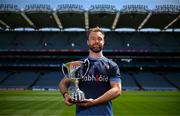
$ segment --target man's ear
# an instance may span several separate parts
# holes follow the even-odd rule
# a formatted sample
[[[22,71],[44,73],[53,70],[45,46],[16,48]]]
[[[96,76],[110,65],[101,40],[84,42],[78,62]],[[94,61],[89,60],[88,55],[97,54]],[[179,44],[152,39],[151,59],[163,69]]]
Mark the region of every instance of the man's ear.
[[[89,40],[87,38],[87,45],[89,45]]]

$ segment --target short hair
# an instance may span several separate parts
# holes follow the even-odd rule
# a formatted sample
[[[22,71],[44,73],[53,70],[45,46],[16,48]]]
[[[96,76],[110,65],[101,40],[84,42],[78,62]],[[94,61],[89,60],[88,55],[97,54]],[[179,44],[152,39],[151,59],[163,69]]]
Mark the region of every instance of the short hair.
[[[101,32],[105,37],[105,35],[101,28],[97,26],[98,27],[92,28],[91,27],[88,31],[87,35],[89,38],[89,34],[92,32]]]

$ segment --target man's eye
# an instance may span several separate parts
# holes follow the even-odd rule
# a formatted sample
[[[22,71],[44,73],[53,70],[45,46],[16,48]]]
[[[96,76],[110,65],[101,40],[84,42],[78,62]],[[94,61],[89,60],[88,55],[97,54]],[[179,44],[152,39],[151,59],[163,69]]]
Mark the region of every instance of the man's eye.
[[[103,38],[98,38],[99,41],[103,40],[101,39]]]

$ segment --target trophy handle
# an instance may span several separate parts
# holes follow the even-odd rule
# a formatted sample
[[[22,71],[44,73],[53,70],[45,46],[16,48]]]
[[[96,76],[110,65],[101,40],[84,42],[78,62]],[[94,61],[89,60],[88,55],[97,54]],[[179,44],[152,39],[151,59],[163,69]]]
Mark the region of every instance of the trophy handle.
[[[67,74],[65,74],[64,68],[66,68],[66,65],[64,64],[62,64],[62,72],[65,77],[68,77]]]
[[[87,73],[89,71],[90,63],[88,59],[85,59],[83,63],[86,63],[87,61],[87,66],[88,64],[85,74],[81,77],[84,78],[84,77]]]

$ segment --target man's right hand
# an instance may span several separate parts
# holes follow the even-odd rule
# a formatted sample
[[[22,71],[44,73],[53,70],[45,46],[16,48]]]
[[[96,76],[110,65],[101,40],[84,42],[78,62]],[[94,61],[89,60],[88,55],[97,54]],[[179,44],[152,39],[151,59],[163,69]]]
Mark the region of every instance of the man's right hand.
[[[72,97],[67,93],[65,93],[64,98],[64,102],[67,106],[71,106],[75,103],[72,102],[74,101]]]

